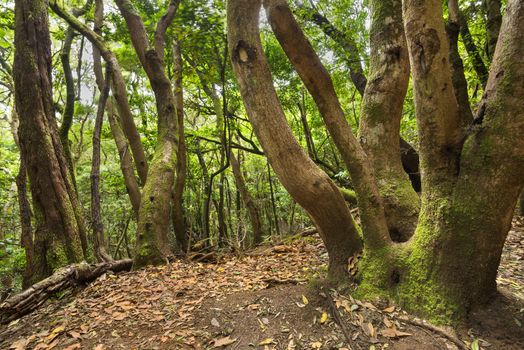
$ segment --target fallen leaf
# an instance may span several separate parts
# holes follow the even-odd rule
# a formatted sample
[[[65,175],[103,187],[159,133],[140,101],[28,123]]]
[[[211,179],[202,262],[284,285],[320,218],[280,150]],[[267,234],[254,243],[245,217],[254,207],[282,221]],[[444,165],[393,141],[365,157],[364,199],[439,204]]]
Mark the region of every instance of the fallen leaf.
[[[308,305],[309,302],[305,295],[302,295],[302,301],[304,305]]]
[[[387,313],[391,313],[395,311],[395,306],[392,306],[388,307],[382,310],[382,311]]]
[[[73,350],[81,348],[81,344],[80,343],[77,343],[73,344],[63,349],[64,350]]]
[[[267,338],[257,344],[260,346],[269,345],[271,344],[274,344],[274,342],[273,338]]]
[[[317,341],[318,342],[313,342],[310,344],[313,349],[320,349],[322,347],[322,343]]]
[[[29,343],[27,339],[20,339],[11,344],[11,345],[9,349],[16,350],[24,350],[28,344]]]
[[[328,314],[325,312],[323,312],[321,317],[319,321],[321,323],[319,324],[324,324],[328,319]]]
[[[216,348],[226,346],[232,344],[238,340],[235,338],[231,338],[228,336],[223,338],[217,339],[214,340],[214,348]]]
[[[479,342],[478,339],[475,339],[471,344],[471,350],[480,350]]]
[[[57,327],[51,331],[51,332],[47,337],[48,342],[51,342],[59,335],[65,330],[64,326],[59,326]]]
[[[368,323],[367,326],[369,333],[369,334],[371,338],[375,338],[376,336],[376,331],[372,324],[373,323]]]

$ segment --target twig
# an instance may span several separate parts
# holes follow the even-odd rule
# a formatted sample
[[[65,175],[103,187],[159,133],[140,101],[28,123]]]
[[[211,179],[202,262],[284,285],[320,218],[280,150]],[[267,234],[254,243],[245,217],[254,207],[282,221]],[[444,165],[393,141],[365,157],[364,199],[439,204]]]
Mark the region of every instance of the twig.
[[[328,293],[327,297],[330,308],[332,312],[331,312],[336,324],[339,326],[343,334],[346,339],[347,344],[350,350],[352,350],[351,345],[352,341],[350,336],[343,323],[340,317],[340,315],[333,301],[332,297]]]

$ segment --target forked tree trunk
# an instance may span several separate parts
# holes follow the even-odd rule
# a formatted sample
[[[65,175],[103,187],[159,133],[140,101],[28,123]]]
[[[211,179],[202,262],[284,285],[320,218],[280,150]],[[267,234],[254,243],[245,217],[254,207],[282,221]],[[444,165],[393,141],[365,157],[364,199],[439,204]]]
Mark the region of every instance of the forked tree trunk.
[[[53,109],[51,71],[51,44],[48,27],[48,16],[46,2],[38,0],[17,0],[15,4],[15,43],[14,76],[16,96],[16,109],[20,118],[19,135],[20,143],[30,182],[36,222],[33,281],[37,281],[48,276],[59,267],[71,263],[83,261],[86,245],[79,205],[74,189],[58,133]]]
[[[461,148],[459,164],[451,151],[458,144],[451,138],[454,121],[444,118],[440,113],[451,117],[450,108],[439,110],[434,104],[442,105],[450,86],[449,67],[445,62],[447,48],[442,23],[441,2],[435,1],[404,1],[404,14],[414,76],[415,96],[421,136],[421,152],[425,177],[420,221],[415,235],[407,245],[393,246],[380,250],[368,250],[360,267],[362,282],[359,292],[367,295],[378,294],[387,295],[411,309],[442,322],[464,317],[473,306],[487,301],[496,291],[496,277],[503,245],[508,233],[518,196],[524,184],[522,173],[524,166],[524,113],[519,106],[524,96],[524,87],[521,83],[524,75],[524,5],[521,1],[509,0],[484,97],[480,110],[484,111],[477,119]]]
[[[317,226],[330,254],[329,259],[329,274],[331,278],[342,278],[347,275],[346,267],[348,258],[357,252],[361,246],[356,227],[348,208],[338,189],[325,173],[318,168],[303,150],[293,135],[280,105],[274,88],[270,71],[262,48],[258,26],[261,0],[230,0],[227,4],[228,42],[233,68],[238,81],[247,112],[254,129],[272,166],[280,180],[295,200],[306,210]]]
[[[167,11],[158,22],[154,35],[154,46],[150,46],[149,39],[142,19],[132,4],[129,0],[117,0],[116,3],[126,22],[133,46],[141,64],[147,75],[154,93],[156,103],[158,136],[154,154],[143,190],[139,213],[136,246],[133,268],[139,268],[148,264],[163,264],[171,253],[169,235],[171,219],[172,193],[176,169],[176,158],[179,140],[179,129],[176,107],[176,102],[171,83],[166,74],[164,64],[165,35],[167,28],[173,20],[179,5],[179,0],[173,0],[169,3]]]

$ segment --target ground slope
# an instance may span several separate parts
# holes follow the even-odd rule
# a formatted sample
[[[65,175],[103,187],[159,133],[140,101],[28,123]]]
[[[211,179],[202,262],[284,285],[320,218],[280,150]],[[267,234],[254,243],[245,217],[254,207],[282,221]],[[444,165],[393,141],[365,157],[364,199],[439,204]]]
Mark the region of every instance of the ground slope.
[[[0,328],[0,349],[209,349],[216,348],[239,349],[430,349],[482,348],[487,349],[524,349],[524,231],[522,223],[516,220],[505,248],[499,276],[500,294],[493,303],[473,313],[469,325],[455,331],[450,329],[440,330],[415,319],[393,305],[357,301],[349,295],[324,287],[319,278],[325,273],[327,256],[318,238],[297,239],[272,247],[264,246],[243,256],[224,255],[215,264],[184,262],[180,261],[171,264],[118,275],[107,274],[93,283],[47,303],[36,312]]]

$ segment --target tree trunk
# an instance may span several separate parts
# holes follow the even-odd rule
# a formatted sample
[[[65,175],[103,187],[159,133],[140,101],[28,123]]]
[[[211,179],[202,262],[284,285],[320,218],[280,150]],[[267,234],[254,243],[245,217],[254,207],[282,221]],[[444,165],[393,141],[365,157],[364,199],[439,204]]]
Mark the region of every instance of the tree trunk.
[[[281,182],[291,195],[308,213],[316,224],[329,252],[329,277],[334,278],[344,278],[347,274],[346,266],[348,258],[358,251],[361,245],[353,219],[345,202],[337,188],[325,173],[318,168],[303,150],[293,135],[280,105],[272,83],[272,79],[260,40],[259,23],[260,0],[230,0],[227,4],[228,43],[233,67],[249,118],[267,156]]]
[[[143,68],[147,75],[154,93],[158,118],[158,136],[154,154],[143,190],[139,214],[135,256],[133,268],[139,268],[148,264],[157,264],[164,263],[171,252],[169,237],[172,207],[172,193],[176,169],[176,156],[178,151],[179,137],[179,129],[176,107],[176,102],[172,87],[165,71],[164,58],[165,32],[172,21],[179,5],[179,0],[172,0],[169,4],[166,13],[162,16],[157,25],[154,37],[154,48],[150,48],[148,36],[143,21],[134,7],[129,0],[117,0],[116,3],[126,22],[133,46]]]
[[[105,105],[111,130],[118,151],[120,163],[120,167],[123,175],[126,188],[133,210],[135,218],[138,219],[138,212],[140,205],[141,195],[139,185],[135,175],[132,156],[129,150],[129,145],[121,126],[121,119],[115,106],[115,99],[111,97],[107,100]],[[100,51],[97,46],[93,45],[93,67],[95,78],[100,94],[102,94],[105,88],[105,80],[102,67]],[[95,0],[94,24],[93,32],[100,36],[103,24],[104,16],[103,0]],[[107,62],[107,66],[112,66]]]
[[[286,0],[271,0],[265,2],[268,18],[276,37],[313,98],[332,138],[343,159],[345,164],[351,175],[352,183],[357,194],[359,205],[361,209],[360,215],[362,224],[370,232],[375,233],[366,238],[377,244],[389,240],[388,229],[382,199],[373,175],[373,170],[370,161],[351,130],[336,94],[332,80],[316,53],[293,17]]]
[[[104,232],[104,227],[101,214],[100,183],[100,163],[101,137],[104,113],[109,92],[110,84],[110,67],[106,71],[104,86],[100,94],[94,128],[92,146],[93,150],[91,174],[91,211],[92,229],[93,247],[96,260],[100,262],[109,261],[113,260],[107,252],[105,247]]]
[[[419,198],[412,185],[402,165],[399,138],[404,99],[407,91],[410,73],[408,52],[404,32],[402,16],[402,0],[371,1],[371,17],[370,40],[371,46],[369,74],[369,78],[363,98],[359,132],[359,139],[372,165],[384,206],[390,235],[393,240],[399,242],[406,242],[413,235],[417,223],[420,205]]]
[[[261,223],[259,211],[255,203],[254,199],[249,192],[243,175],[241,169],[239,162],[236,158],[232,151],[230,154],[230,160],[237,189],[239,190],[242,201],[246,207],[249,215],[253,232],[253,244],[257,245],[261,243],[263,239],[262,225]]]
[[[174,76],[174,91],[175,97],[177,118],[178,118],[179,141],[177,157],[176,176],[175,186],[173,192],[173,225],[175,234],[179,247],[183,252],[187,252],[188,248],[188,243],[186,221],[184,216],[183,197],[185,182],[187,174],[187,160],[184,125],[184,111],[183,88],[183,65],[181,51],[179,42],[173,41],[173,48]]]
[[[451,108],[441,109],[443,99],[449,99],[449,69],[444,66],[447,49],[441,24],[441,1],[414,1],[404,2],[406,31],[410,45],[414,75],[416,103],[420,129],[422,164],[424,179],[421,215],[415,235],[408,244],[388,247],[380,250],[368,249],[359,267],[361,281],[359,292],[366,295],[382,294],[395,299],[406,307],[441,322],[463,318],[472,307],[488,301],[496,291],[496,277],[503,246],[508,232],[518,196],[524,185],[522,170],[524,166],[524,113],[519,106],[524,96],[524,86],[520,83],[524,77],[524,4],[517,0],[509,0],[484,97],[480,110],[484,112],[476,121],[461,149],[459,171],[453,169],[457,164],[454,157],[452,138],[445,138],[454,122],[437,113],[442,113],[452,118]]]
[[[488,57],[491,60],[495,51],[500,30],[502,20],[501,9],[501,0],[483,0],[483,6],[485,7],[487,18],[487,45],[486,49]]]
[[[469,125],[473,119],[473,115],[469,100],[468,86],[464,72],[464,68],[462,60],[459,53],[458,40],[460,29],[460,14],[458,0],[448,0],[448,21],[446,29],[450,45],[450,60],[452,68],[452,79],[455,96],[459,105],[460,113],[460,127],[465,130]]]
[[[73,28],[69,27],[66,30],[65,37],[60,55],[66,86],[66,98],[65,105],[62,117],[62,122],[59,129],[59,134],[63,149],[64,149],[64,154],[68,163],[71,177],[76,190],[75,171],[71,153],[69,137],[69,132],[73,122],[75,99],[75,87],[70,62],[70,53],[72,44],[74,37],[74,32]]]
[[[55,0],[49,0],[49,4],[55,13],[66,21],[76,30],[86,37],[99,51],[102,57],[111,68],[112,74],[112,90],[119,116],[121,117],[122,128],[128,140],[138,174],[143,186],[146,181],[148,170],[148,165],[143,146],[130,109],[126,89],[126,84],[119,64],[113,52],[109,50],[102,37],[97,33],[82,23],[73,15],[60,6]]]
[[[15,6],[15,43],[14,76],[16,96],[16,107],[20,120],[19,135],[21,148],[29,177],[37,224],[36,228],[34,246],[35,271],[32,280],[37,281],[48,276],[59,267],[70,263],[81,262],[84,258],[86,245],[79,205],[74,190],[58,133],[54,113],[52,96],[50,39],[49,35],[47,7],[45,3],[39,0],[17,0]]]
[[[20,214],[21,234],[20,244],[24,248],[25,254],[25,260],[26,264],[23,276],[22,288],[25,288],[29,286],[31,282],[34,269],[34,252],[33,231],[31,219],[31,210],[29,201],[27,195],[27,169],[23,155],[21,152],[20,157],[20,165],[19,172],[16,178],[16,183],[18,195],[18,201]]]

